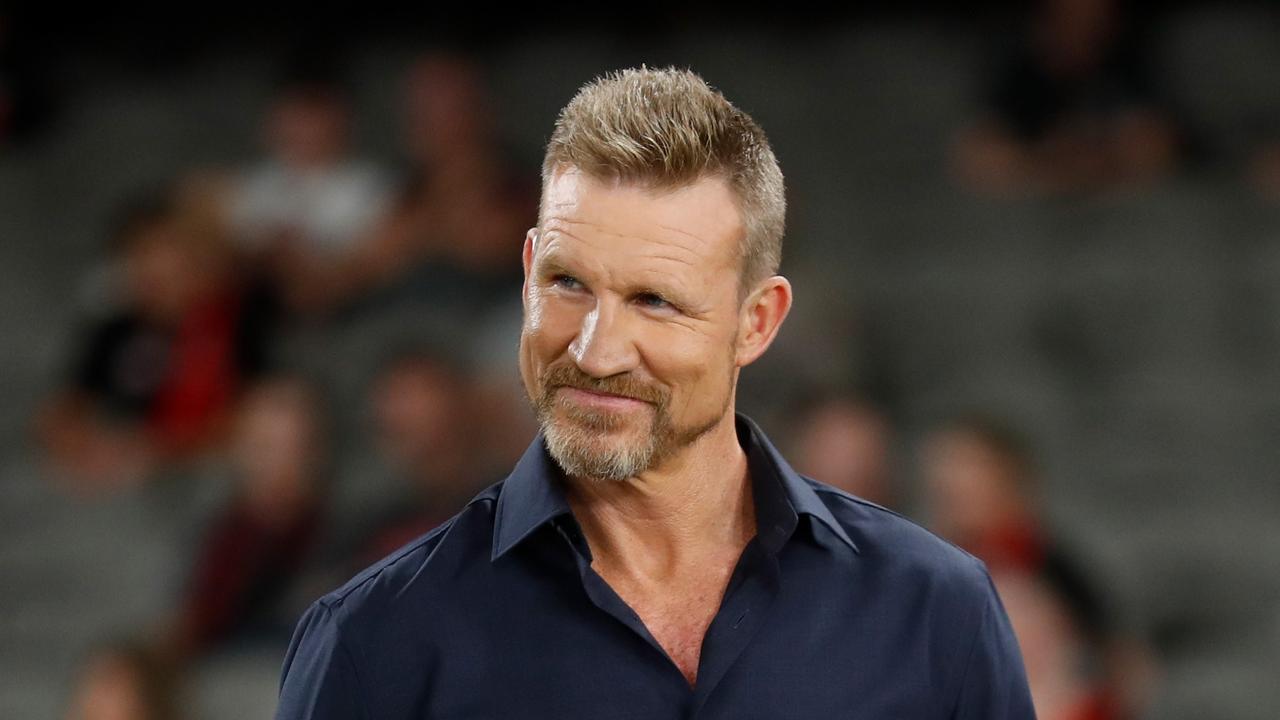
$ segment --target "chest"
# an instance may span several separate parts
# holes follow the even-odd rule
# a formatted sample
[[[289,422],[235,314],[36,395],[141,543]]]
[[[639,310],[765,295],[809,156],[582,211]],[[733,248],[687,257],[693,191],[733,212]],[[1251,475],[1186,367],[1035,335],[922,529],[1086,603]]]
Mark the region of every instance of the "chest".
[[[505,717],[539,719],[586,717],[620,720],[777,720],[781,718],[837,718],[844,720],[947,717],[966,669],[975,631],[972,615],[941,612],[948,596],[913,587],[894,592],[883,573],[835,564],[818,549],[799,546],[781,560],[777,578],[747,557],[728,594],[729,572],[690,583],[699,593],[672,582],[662,593],[648,593],[614,575],[567,564],[468,563],[449,581],[450,594],[406,598],[377,615],[377,629],[346,635],[368,689],[369,716],[385,720],[487,720]]]
[[[432,630],[429,652],[424,658],[381,663],[377,680],[400,703],[409,691],[413,712],[370,714],[387,720],[429,717],[444,720],[487,720],[501,718],[609,717],[618,720],[680,719],[685,720],[776,720],[780,718],[838,718],[845,720],[947,717],[938,704],[954,697],[950,664],[930,656],[938,634],[919,621],[897,623],[887,608],[843,608],[837,613],[815,604],[812,591],[803,603],[750,603],[752,610],[738,627],[739,603],[730,600],[731,613],[715,620],[715,630],[707,630],[721,607],[702,598],[630,599],[628,603],[666,657],[645,646],[614,618],[587,603],[564,609],[558,602],[537,603],[526,597],[496,597],[479,612],[473,606],[451,617],[446,629]],[[384,644],[398,649],[406,646],[402,625]],[[704,694],[708,699],[697,712],[692,709]]]
[[[677,666],[691,686],[696,682],[697,671],[703,639],[719,605],[720,596],[710,593],[668,598],[650,598],[628,601],[650,633]]]
[[[644,586],[617,575],[601,574],[619,596],[637,615],[648,631],[667,654],[691,686],[695,684],[704,637],[720,606],[733,566],[716,565],[699,574],[688,576],[660,586]]]

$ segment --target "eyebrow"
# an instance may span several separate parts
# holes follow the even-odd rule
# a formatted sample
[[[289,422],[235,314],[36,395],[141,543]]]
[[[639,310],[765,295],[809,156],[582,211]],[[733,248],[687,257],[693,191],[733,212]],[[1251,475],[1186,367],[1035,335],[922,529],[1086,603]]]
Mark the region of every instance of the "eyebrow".
[[[569,267],[569,264],[560,258],[559,254],[552,252],[542,256],[534,261],[534,265],[540,276],[548,276],[557,274],[578,275],[581,274]]]

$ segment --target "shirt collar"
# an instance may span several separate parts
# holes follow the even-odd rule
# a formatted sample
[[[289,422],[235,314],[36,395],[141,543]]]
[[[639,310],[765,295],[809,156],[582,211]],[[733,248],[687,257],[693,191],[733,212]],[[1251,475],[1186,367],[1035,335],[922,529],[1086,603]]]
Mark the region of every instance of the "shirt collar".
[[[757,535],[765,550],[775,554],[795,532],[799,515],[808,515],[819,522],[852,551],[858,552],[858,548],[806,480],[794,471],[754,421],[738,412],[735,417],[739,442],[747,454],[748,467],[752,482],[757,521]],[[563,485],[563,474],[546,449],[543,436],[539,432],[504,483],[496,504],[492,560],[496,560],[543,525],[558,517],[571,513]]]
[[[859,552],[856,545],[806,479],[794,470],[755,422],[739,412],[736,416],[736,426],[740,443],[747,453],[748,467],[753,484],[753,497],[756,505],[757,533],[766,550],[776,553],[794,532],[800,515],[806,515],[820,523],[842,543],[855,553]]]

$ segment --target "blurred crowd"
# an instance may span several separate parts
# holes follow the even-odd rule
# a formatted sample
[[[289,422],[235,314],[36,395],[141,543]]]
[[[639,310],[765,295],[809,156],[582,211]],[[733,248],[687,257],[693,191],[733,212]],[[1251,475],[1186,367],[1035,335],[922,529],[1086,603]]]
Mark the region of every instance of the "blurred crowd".
[[[1117,0],[1040,0],[992,44],[986,86],[979,100],[982,112],[957,136],[952,155],[953,172],[962,184],[978,193],[1002,197],[1033,195],[1073,195],[1132,191],[1189,165],[1224,160],[1240,166],[1260,192],[1280,199],[1280,137],[1275,116],[1250,118],[1246,132],[1244,157],[1231,157],[1191,119],[1162,79],[1166,76],[1155,63],[1153,11],[1142,3]]]
[[[68,716],[88,718],[180,717],[179,689],[184,668],[230,645],[286,641],[306,593],[318,594],[445,520],[482,488],[500,479],[531,438],[535,427],[516,390],[514,344],[501,343],[520,320],[520,241],[536,209],[537,177],[517,172],[494,134],[484,86],[475,64],[458,54],[427,53],[409,68],[403,90],[403,168],[384,167],[359,157],[349,140],[353,108],[338,69],[322,58],[302,57],[285,72],[262,119],[263,158],[245,168],[197,168],[172,182],[124,199],[107,235],[100,304],[85,323],[61,389],[45,403],[35,422],[50,479],[70,495],[89,502],[211,464],[221,465],[234,487],[210,517],[171,615],[92,652]],[[343,360],[330,345],[342,329],[407,310],[418,320],[382,337],[372,376],[362,379],[365,409],[358,419],[334,418],[326,387]],[[385,482],[338,476],[340,440],[333,433],[358,424]],[[340,507],[333,491],[339,483],[375,486],[355,508]]]
[[[498,132],[482,71],[464,54],[433,50],[408,65],[401,90],[399,165],[371,162],[350,141],[354,106],[339,63],[321,54],[301,57],[284,69],[269,106],[261,109],[261,158],[245,168],[200,168],[121,200],[117,216],[103,234],[106,259],[96,285],[101,301],[85,322],[61,387],[34,420],[50,481],[84,502],[182,475],[183,469],[209,463],[224,465],[233,489],[209,517],[185,584],[166,618],[91,649],[67,709],[67,718],[181,718],[183,674],[210,653],[247,643],[281,643],[305,602],[449,517],[484,486],[501,479],[536,430],[515,376],[515,330],[520,320],[520,243],[537,210],[538,174],[517,162]],[[993,574],[1020,641],[1039,715],[1045,720],[1119,720],[1138,716],[1157,674],[1144,644],[1117,620],[1114,602],[1048,522],[1037,491],[1036,453],[1019,430],[983,413],[958,415],[907,448],[890,404],[860,390],[865,378],[849,378],[839,387],[815,386],[779,431],[798,470],[907,515],[981,558]],[[1110,0],[1045,0],[992,50],[994,66],[979,116],[957,131],[950,160],[955,180],[979,195],[1104,193],[1137,187],[1196,161],[1206,148],[1146,68],[1142,29]],[[334,417],[331,374],[343,361],[329,344],[335,332],[397,313],[412,316],[414,331],[388,334],[360,390],[362,410],[353,417]],[[7,51],[14,41],[0,27],[0,146],[25,142],[50,109]],[[1245,166],[1261,191],[1280,197],[1280,137],[1259,135]],[[344,460],[353,431],[374,459],[353,472]]]

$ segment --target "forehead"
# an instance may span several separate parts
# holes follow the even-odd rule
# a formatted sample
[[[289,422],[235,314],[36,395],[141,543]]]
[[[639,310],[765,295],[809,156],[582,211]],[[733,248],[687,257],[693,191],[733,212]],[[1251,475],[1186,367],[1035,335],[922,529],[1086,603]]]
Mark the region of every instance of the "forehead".
[[[544,189],[541,212],[542,232],[548,239],[538,250],[538,254],[635,257],[665,259],[676,265],[687,265],[698,270],[736,268],[743,231],[741,219],[728,184],[721,178],[705,177],[690,185],[672,190],[654,190],[635,184],[594,178],[573,167],[554,174]]]

